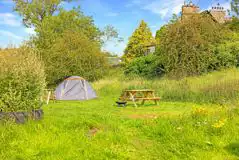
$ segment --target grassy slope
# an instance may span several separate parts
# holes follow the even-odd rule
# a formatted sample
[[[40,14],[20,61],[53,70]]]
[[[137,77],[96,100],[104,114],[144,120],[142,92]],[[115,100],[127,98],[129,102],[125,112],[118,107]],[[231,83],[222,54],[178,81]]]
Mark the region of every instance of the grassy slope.
[[[209,104],[201,104],[177,102],[170,102],[162,101],[159,106],[150,105],[150,103],[137,109],[130,105],[126,108],[117,108],[114,103],[123,88],[131,88],[137,85],[143,87],[150,87],[157,88],[158,85],[152,86],[161,82],[154,82],[138,80],[130,81],[124,81],[111,77],[112,78],[93,83],[100,98],[95,100],[83,102],[56,102],[44,107],[45,115],[44,121],[36,122],[30,122],[25,125],[17,125],[9,123],[5,124],[0,124],[0,160],[17,159],[27,160],[37,159],[51,160],[54,159],[127,159],[209,159],[222,160],[226,159],[230,160],[239,159],[239,112],[233,104],[226,107]],[[223,124],[218,128],[213,127],[212,124],[217,124],[218,120],[224,120]],[[195,110],[195,108],[206,108],[206,110]]]

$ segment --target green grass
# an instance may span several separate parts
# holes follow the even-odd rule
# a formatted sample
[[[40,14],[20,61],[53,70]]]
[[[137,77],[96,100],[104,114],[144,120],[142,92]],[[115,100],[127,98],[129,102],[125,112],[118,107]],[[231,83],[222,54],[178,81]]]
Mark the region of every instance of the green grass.
[[[38,122],[30,121],[23,125],[19,125],[8,122],[0,124],[0,160],[78,160],[91,159],[95,160],[116,159],[144,160],[153,159],[197,159],[233,160],[239,159],[239,110],[236,103],[232,103],[224,105],[205,103],[196,103],[188,99],[188,102],[178,101],[175,98],[172,102],[167,98],[163,99],[157,107],[149,102],[144,106],[136,108],[131,104],[125,108],[119,108],[115,106],[115,102],[124,88],[133,88],[135,85],[155,88],[160,96],[165,95],[167,91],[160,91],[157,86],[161,83],[165,83],[172,80],[145,80],[141,79],[133,80],[124,80],[112,77],[94,83],[93,86],[97,91],[99,98],[94,100],[81,102],[51,102],[50,105],[43,107],[45,112],[44,119]],[[218,125],[220,120],[224,122],[217,128],[214,126]],[[196,78],[192,78],[192,82],[200,82]],[[172,83],[181,83],[177,81]]]

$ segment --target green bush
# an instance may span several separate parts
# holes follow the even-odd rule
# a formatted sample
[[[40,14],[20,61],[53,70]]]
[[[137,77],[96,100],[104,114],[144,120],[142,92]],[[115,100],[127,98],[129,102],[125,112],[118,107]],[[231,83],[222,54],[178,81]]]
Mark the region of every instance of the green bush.
[[[128,75],[137,75],[147,77],[153,77],[160,76],[164,73],[163,69],[163,65],[162,67],[161,62],[156,55],[151,54],[151,55],[141,57],[137,58],[130,63],[125,67],[125,69],[124,73]]]
[[[43,50],[41,52],[42,57],[45,63],[45,67],[48,85],[54,85],[56,84],[65,77],[75,75],[82,76],[88,80],[93,81],[98,79],[102,77],[107,70],[107,63],[105,56],[101,53],[99,45],[95,42],[90,41],[83,33],[79,32],[69,31],[65,31],[62,36],[55,40],[54,44],[52,44],[51,48]]]
[[[1,50],[0,53],[0,110],[5,112],[18,111],[28,111],[32,109],[40,107],[40,97],[42,96],[43,90],[45,87],[45,76],[43,66],[39,60],[37,54],[32,50],[28,48],[22,47],[23,48],[15,49]]]
[[[227,30],[219,24],[214,22],[211,17],[205,16],[196,15],[191,17],[167,26],[167,29],[162,33],[160,46],[158,48],[160,49],[158,55],[161,58],[166,71],[168,74],[174,77],[183,77],[187,76],[200,75],[208,72],[212,70],[217,70],[222,68],[235,66],[235,62],[236,60],[235,56],[228,52],[222,48],[223,43],[227,43],[228,41],[226,37]]]

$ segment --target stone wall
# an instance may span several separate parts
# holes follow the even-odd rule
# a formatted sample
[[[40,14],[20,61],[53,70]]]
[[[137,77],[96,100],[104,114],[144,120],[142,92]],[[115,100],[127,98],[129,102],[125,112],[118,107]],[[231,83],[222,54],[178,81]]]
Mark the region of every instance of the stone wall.
[[[215,19],[218,23],[225,23],[226,11],[222,10],[223,11],[219,10],[211,10],[210,12],[211,14]]]
[[[200,10],[198,6],[192,5],[183,5],[182,8],[182,19],[185,18],[190,18],[190,16],[194,14],[199,13]]]

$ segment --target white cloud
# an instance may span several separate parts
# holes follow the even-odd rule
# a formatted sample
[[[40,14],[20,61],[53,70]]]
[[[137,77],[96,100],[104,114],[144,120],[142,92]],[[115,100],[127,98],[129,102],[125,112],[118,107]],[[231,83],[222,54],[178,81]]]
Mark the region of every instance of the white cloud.
[[[35,35],[36,33],[34,30],[34,28],[25,28],[25,32],[32,35]]]
[[[10,26],[17,27],[21,26],[21,22],[20,21],[17,17],[17,16],[11,13],[0,13],[0,24],[2,24]]]
[[[0,30],[0,36],[4,36],[8,37],[8,40],[10,38],[19,40],[23,40],[23,38],[19,36],[18,36],[13,33],[9,31],[4,30]],[[6,39],[7,39],[7,38],[6,37]]]
[[[150,11],[156,14],[160,15],[161,18],[170,17],[173,15],[171,14],[179,14],[181,10],[181,8],[184,2],[184,0],[172,0],[168,1],[162,0],[157,1],[155,0],[150,3],[149,3],[142,8],[149,11]]]
[[[111,17],[115,17],[119,15],[119,13],[113,12],[109,12],[104,16]]]
[[[126,4],[126,7],[138,7],[144,10],[150,11],[151,12],[157,14],[163,19],[167,17],[168,18],[172,16],[173,13],[178,14],[181,12],[181,8],[184,3],[184,0],[150,0],[152,1],[146,0],[134,0]]]

